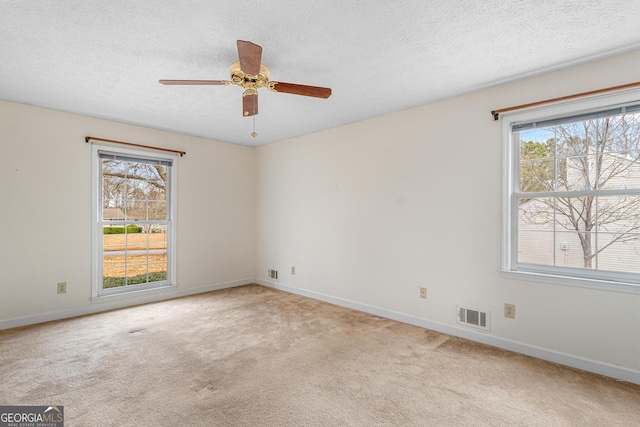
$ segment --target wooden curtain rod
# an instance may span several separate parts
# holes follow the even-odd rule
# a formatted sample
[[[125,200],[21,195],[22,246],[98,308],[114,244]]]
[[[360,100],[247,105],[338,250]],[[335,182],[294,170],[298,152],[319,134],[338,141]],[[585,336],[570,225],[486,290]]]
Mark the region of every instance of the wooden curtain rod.
[[[491,111],[491,113],[495,120],[499,120],[499,115],[505,112],[517,110],[536,106],[561,101],[568,100],[585,96],[593,95],[640,86],[640,82],[636,82],[627,84],[590,91],[556,98],[515,106]]]
[[[182,151],[163,148],[144,145],[132,143],[113,140],[89,136],[85,136],[85,142],[87,143],[91,140],[100,141],[130,146],[150,149],[168,152],[179,154],[182,158],[187,152]]]

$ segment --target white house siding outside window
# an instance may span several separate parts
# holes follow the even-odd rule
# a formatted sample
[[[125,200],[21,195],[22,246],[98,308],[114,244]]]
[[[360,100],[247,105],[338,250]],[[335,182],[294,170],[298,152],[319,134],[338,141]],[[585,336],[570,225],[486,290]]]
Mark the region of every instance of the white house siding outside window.
[[[94,188],[95,192],[94,251],[94,298],[112,294],[170,286],[175,283],[173,246],[175,213],[173,208],[175,165],[173,156],[160,156],[137,150],[115,150],[109,147],[94,146]]]
[[[603,97],[505,117],[505,233],[503,257],[503,271],[572,279],[615,286],[620,283],[637,293],[640,283],[640,100],[640,93],[634,92],[621,97],[632,100],[616,104],[616,96]]]

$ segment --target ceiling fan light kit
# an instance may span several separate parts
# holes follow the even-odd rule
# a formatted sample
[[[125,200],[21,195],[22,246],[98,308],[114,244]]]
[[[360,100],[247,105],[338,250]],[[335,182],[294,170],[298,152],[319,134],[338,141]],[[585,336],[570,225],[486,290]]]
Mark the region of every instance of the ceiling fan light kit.
[[[328,99],[331,94],[331,89],[322,87],[304,85],[271,81],[269,79],[269,69],[261,63],[262,53],[262,47],[247,41],[238,40],[237,45],[239,61],[232,63],[230,70],[230,80],[158,80],[163,85],[236,85],[243,88],[243,116],[247,117],[258,115],[258,88],[266,88],[271,91]],[[257,136],[254,129],[252,136]]]

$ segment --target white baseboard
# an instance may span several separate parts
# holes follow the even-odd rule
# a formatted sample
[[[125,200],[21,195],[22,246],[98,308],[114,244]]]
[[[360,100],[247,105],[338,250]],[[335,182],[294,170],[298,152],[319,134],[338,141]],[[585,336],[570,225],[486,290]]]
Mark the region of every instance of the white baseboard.
[[[573,355],[526,344],[502,338],[485,333],[465,329],[450,325],[432,321],[406,314],[354,301],[291,286],[265,279],[256,279],[255,283],[265,286],[319,300],[401,322],[481,343],[571,367],[610,377],[622,381],[640,384],[640,372],[626,368]]]
[[[3,320],[0,321],[0,330],[35,324],[96,313],[116,309],[181,297],[255,283],[255,278],[249,278],[232,281],[219,283],[196,288],[182,289],[178,287],[162,288],[126,294],[122,294],[97,298],[92,299],[92,303],[85,306],[21,317]]]

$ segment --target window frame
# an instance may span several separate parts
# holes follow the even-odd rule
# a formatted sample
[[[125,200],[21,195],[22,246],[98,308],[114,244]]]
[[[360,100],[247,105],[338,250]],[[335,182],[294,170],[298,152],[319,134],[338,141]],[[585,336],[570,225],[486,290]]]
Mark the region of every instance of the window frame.
[[[640,294],[640,275],[633,274],[637,281],[629,280],[632,275],[621,272],[613,274],[595,270],[584,275],[576,274],[575,270],[558,267],[548,268],[544,265],[523,268],[517,264],[517,231],[519,216],[518,209],[513,209],[513,194],[518,190],[515,185],[520,158],[520,151],[516,149],[511,126],[516,123],[538,121],[607,109],[607,108],[636,102],[640,102],[640,89],[632,88],[627,90],[593,96],[501,114],[503,147],[502,184],[502,241],[501,276],[505,278],[612,291],[636,294]]]
[[[91,301],[96,302],[109,297],[130,295],[142,292],[165,291],[176,286],[176,228],[177,196],[176,192],[177,186],[177,155],[163,153],[147,150],[116,147],[107,143],[100,143],[92,142],[91,154],[92,194],[92,293]],[[172,164],[167,183],[167,203],[168,207],[167,230],[167,279],[163,281],[135,285],[119,288],[103,289],[103,234],[101,214],[102,210],[102,173],[100,152],[106,152],[117,155],[166,161],[170,161]]]

